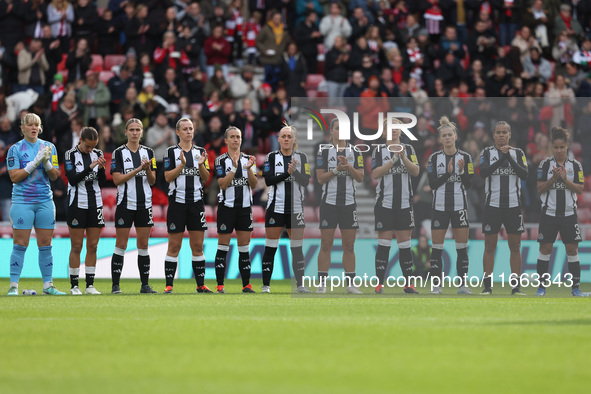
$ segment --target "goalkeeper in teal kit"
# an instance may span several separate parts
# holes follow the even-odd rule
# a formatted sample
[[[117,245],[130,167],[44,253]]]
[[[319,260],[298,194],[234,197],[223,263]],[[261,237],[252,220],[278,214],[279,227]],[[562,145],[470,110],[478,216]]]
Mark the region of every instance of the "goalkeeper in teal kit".
[[[21,118],[21,131],[24,138],[10,147],[7,157],[7,166],[10,178],[14,184],[12,195],[12,203],[10,214],[13,230],[13,248],[10,260],[10,287],[8,295],[18,295],[18,283],[23,267],[25,254],[29,241],[31,230],[34,225],[36,231],[37,242],[39,249],[39,266],[43,281],[43,293],[51,295],[61,295],[66,294],[57,290],[53,285],[52,279],[53,261],[51,242],[55,225],[55,208],[50,182],[59,176],[57,153],[54,145],[38,138],[42,130],[41,120],[36,114],[30,113]]]

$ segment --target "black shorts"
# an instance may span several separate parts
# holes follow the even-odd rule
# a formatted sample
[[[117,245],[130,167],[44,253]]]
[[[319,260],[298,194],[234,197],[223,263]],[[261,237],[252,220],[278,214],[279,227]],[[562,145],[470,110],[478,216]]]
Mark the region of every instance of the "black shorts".
[[[149,208],[137,210],[130,210],[120,205],[118,205],[116,209],[115,216],[115,228],[131,228],[132,224],[137,228],[140,227],[154,227],[152,208]]]
[[[523,216],[521,207],[507,208],[501,208],[485,206],[484,209],[482,224],[482,229],[484,234],[498,234],[503,224],[508,234],[520,234],[524,232]]]
[[[206,218],[203,200],[189,203],[179,203],[169,198],[169,203],[167,213],[167,229],[168,233],[183,233],[185,230],[185,226],[188,231],[205,231],[207,228]]]
[[[100,228],[105,227],[105,224],[103,214],[103,207],[96,208],[90,209],[83,209],[73,206],[69,206],[67,212],[67,223],[69,227],[74,228],[82,229],[89,228]]]
[[[295,228],[304,228],[305,224],[304,213],[287,214],[283,213],[277,213],[267,210],[265,217],[265,227],[278,227],[282,228],[284,227],[288,229]]]
[[[251,207],[230,208],[222,205],[218,205],[217,218],[217,232],[223,234],[231,234],[233,230],[240,231],[253,231],[253,219]]]
[[[538,243],[555,243],[558,233],[560,233],[563,244],[570,244],[582,242],[582,238],[576,214],[565,217],[555,217],[542,214],[540,218],[538,236]]]
[[[447,212],[449,211],[442,211],[432,210],[431,230],[447,230],[451,221],[452,228],[469,228],[468,213],[466,209],[455,211]]]
[[[380,205],[376,205],[374,208],[375,222],[375,231],[409,230],[414,229],[415,225],[413,208],[399,209],[392,209],[386,208]]]
[[[359,227],[357,217],[356,205],[342,206],[338,206],[322,203],[319,210],[320,229],[334,229],[338,226],[341,230],[346,229],[358,229]]]

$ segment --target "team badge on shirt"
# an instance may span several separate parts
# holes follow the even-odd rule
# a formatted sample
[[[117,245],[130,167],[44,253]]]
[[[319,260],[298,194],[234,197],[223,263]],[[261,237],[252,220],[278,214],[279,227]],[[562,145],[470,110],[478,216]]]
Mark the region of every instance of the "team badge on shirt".
[[[72,225],[75,226],[77,226],[79,223],[77,219],[73,219],[72,221]]]

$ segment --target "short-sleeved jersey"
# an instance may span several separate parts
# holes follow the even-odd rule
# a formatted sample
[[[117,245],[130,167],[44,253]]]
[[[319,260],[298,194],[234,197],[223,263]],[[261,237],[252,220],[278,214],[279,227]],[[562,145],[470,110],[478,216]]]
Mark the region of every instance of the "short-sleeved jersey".
[[[413,191],[412,187],[411,176],[401,159],[397,159],[391,169],[382,177],[378,179],[378,184],[376,192],[376,205],[386,208],[400,210],[410,208],[412,204]],[[372,155],[372,171],[377,168],[383,166],[395,156],[395,153],[390,151],[386,145],[382,144],[375,148]],[[406,157],[413,163],[418,165],[418,161],[413,147],[408,144],[404,144]]]
[[[281,214],[299,213],[303,212],[303,206],[305,194],[305,189],[308,184],[311,175],[310,168],[307,157],[303,152],[295,151],[289,156],[282,155],[282,151],[278,150],[269,153],[266,158],[264,163],[263,174],[267,184],[270,188],[268,195],[267,210]],[[288,170],[291,162],[295,163],[297,171],[289,175]]]
[[[252,205],[252,192],[248,180],[248,171],[247,167],[250,156],[240,153],[236,172],[229,186],[224,190],[220,189],[218,196],[218,203],[230,208],[249,207]],[[223,178],[230,172],[233,166],[232,160],[227,152],[215,158],[215,176],[218,178]]]
[[[202,156],[206,155],[205,149],[197,146],[192,146],[189,152],[185,152],[178,144],[167,148],[164,160],[164,171],[171,171],[181,164],[180,156],[183,151],[186,161],[185,166],[177,178],[169,183],[169,189],[168,194],[175,202],[180,203],[195,202],[200,201],[203,197],[203,185],[201,181],[198,162]],[[204,165],[209,171],[209,165],[208,160],[205,160]]]
[[[521,180],[512,165],[502,152],[494,146],[491,146],[486,148],[481,152],[479,166],[481,170],[480,174],[485,180],[485,205],[500,208],[512,208],[521,206]],[[514,161],[527,170],[527,159],[522,150],[517,148],[511,148],[508,153]],[[483,176],[483,169],[487,169],[492,167],[496,168],[491,174],[486,170],[487,176]]]
[[[322,185],[322,202],[330,205],[347,206],[356,204],[355,193],[355,181],[348,171],[340,171],[328,182]],[[349,143],[344,149],[339,151],[336,147],[325,148],[321,147],[318,152],[317,157],[317,170],[322,169],[326,171],[331,171],[338,166],[338,156],[343,156],[356,170],[364,167],[363,157],[361,153],[355,150]]]
[[[474,166],[470,155],[466,152],[459,150],[453,155],[449,156],[442,150],[432,154],[429,158],[428,163],[428,173],[429,181],[433,194],[433,209],[438,211],[453,212],[467,209],[466,188],[471,185],[471,178],[474,173]],[[453,160],[455,171],[451,174],[447,173],[447,166],[450,160]],[[458,161],[464,159],[464,171],[463,175],[459,175],[459,166]]]
[[[564,217],[576,214],[577,202],[577,197],[576,193],[567,188],[565,181],[560,177],[551,185],[550,189],[540,195],[542,210],[545,215],[556,217]],[[582,166],[577,160],[567,159],[564,164],[567,179],[576,184],[584,184],[584,176]],[[537,178],[538,182],[547,182],[553,175],[554,168],[559,166],[554,156],[542,160],[538,168],[538,174]]]
[[[22,181],[14,184],[12,194],[12,203],[40,203],[52,200],[53,196],[50,184],[50,180],[44,167],[43,163],[40,163],[34,171]],[[6,158],[8,171],[16,169],[24,169],[28,163],[34,160],[39,151],[45,149],[46,146],[50,146],[52,150],[52,156],[51,160],[54,168],[59,169],[57,153],[55,146],[50,142],[39,139],[34,143],[30,143],[25,138],[10,147]]]
[[[130,210],[136,210],[152,208],[152,191],[145,170],[141,170],[130,180],[118,186],[117,205],[121,205]],[[113,152],[111,166],[111,174],[116,173],[126,174],[141,166],[142,159],[151,161],[151,169],[156,171],[156,164],[153,149],[140,145],[136,152],[132,152],[126,145],[122,145]]]
[[[103,207],[101,191],[99,184],[99,178],[104,176],[104,168],[99,169],[99,165],[90,170],[91,163],[103,156],[102,150],[94,149],[89,153],[83,153],[77,147],[66,152],[64,162],[65,172],[68,179],[68,206],[83,209],[91,209]]]

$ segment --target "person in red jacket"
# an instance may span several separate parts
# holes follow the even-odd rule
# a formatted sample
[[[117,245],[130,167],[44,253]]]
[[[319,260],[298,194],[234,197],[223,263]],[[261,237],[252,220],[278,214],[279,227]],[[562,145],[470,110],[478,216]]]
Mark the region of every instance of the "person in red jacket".
[[[181,75],[182,68],[190,66],[190,60],[184,50],[176,47],[176,38],[173,32],[169,31],[164,33],[162,47],[158,47],[154,52],[153,57],[155,65],[157,68],[157,74],[164,75],[164,71],[169,67],[173,68],[177,71],[177,75]]]
[[[214,73],[214,68],[215,64],[220,64],[224,73],[225,77],[227,73],[226,66],[230,55],[231,47],[227,40],[223,36],[223,26],[216,26],[213,30],[212,35],[205,40],[204,45],[204,51],[207,58],[207,68],[208,78],[212,77]]]

